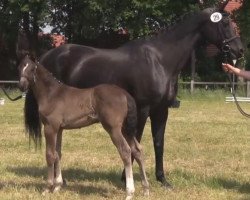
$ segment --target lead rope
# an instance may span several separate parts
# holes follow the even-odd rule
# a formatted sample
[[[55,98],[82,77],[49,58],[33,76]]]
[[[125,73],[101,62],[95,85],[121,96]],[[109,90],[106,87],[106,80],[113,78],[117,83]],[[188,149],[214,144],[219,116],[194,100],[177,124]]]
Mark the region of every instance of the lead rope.
[[[1,90],[2,89],[4,93],[10,101],[16,101],[22,98],[22,95],[17,96],[16,98],[12,98],[9,96],[7,92],[4,88],[4,87],[1,86]]]
[[[231,75],[228,73],[227,73],[231,88],[230,88],[232,96],[233,96],[235,103],[237,107],[237,108],[242,115],[246,117],[250,118],[250,114],[246,113],[241,107],[239,104],[239,103],[236,97],[235,90],[233,89],[233,85]]]
[[[233,83],[231,75],[228,73],[227,73],[230,84],[230,91],[233,97],[238,110],[239,110],[240,113],[244,116],[250,118],[250,114],[246,113],[241,107],[239,104],[239,103],[236,97],[236,93],[234,87],[233,88]],[[224,51],[224,62],[227,63],[228,63],[227,54],[229,52]]]

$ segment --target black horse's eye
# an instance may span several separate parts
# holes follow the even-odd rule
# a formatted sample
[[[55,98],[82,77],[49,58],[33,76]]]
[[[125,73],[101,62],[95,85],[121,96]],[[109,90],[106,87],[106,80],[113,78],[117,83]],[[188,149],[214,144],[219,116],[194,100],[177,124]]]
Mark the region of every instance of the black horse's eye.
[[[229,17],[228,16],[226,17],[223,16],[223,17],[222,21],[223,25],[228,25],[230,21]]]

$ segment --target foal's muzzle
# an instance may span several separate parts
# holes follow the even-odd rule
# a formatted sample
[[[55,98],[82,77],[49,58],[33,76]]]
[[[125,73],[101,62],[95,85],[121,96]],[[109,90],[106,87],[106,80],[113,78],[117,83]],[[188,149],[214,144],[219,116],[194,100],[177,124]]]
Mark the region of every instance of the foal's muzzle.
[[[26,91],[28,88],[28,81],[25,77],[21,77],[20,81],[19,82],[19,87],[22,92]]]

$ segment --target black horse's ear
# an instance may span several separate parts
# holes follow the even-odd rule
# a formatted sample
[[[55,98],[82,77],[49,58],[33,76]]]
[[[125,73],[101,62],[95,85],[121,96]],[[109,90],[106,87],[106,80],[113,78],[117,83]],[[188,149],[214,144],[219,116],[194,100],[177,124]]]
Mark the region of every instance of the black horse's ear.
[[[204,0],[197,0],[197,2],[199,6],[200,9],[204,9],[205,5],[204,4]]]
[[[219,11],[222,11],[220,12],[224,11],[225,8],[229,2],[229,0],[220,0],[218,6],[217,6]]]

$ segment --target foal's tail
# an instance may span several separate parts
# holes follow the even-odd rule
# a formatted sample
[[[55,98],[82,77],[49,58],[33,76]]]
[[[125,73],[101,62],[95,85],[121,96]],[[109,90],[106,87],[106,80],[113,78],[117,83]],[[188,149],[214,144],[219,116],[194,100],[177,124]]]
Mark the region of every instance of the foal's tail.
[[[125,133],[129,136],[136,136],[137,130],[137,110],[135,100],[129,95],[127,95],[127,105],[128,109],[127,116],[124,123],[124,129]]]
[[[25,120],[25,124],[26,132],[28,132],[30,140],[32,138],[36,145],[37,147],[37,144],[41,145],[41,136],[42,138],[41,131],[41,123],[38,110],[38,105],[33,93],[32,90],[29,89],[26,95],[24,110]]]

